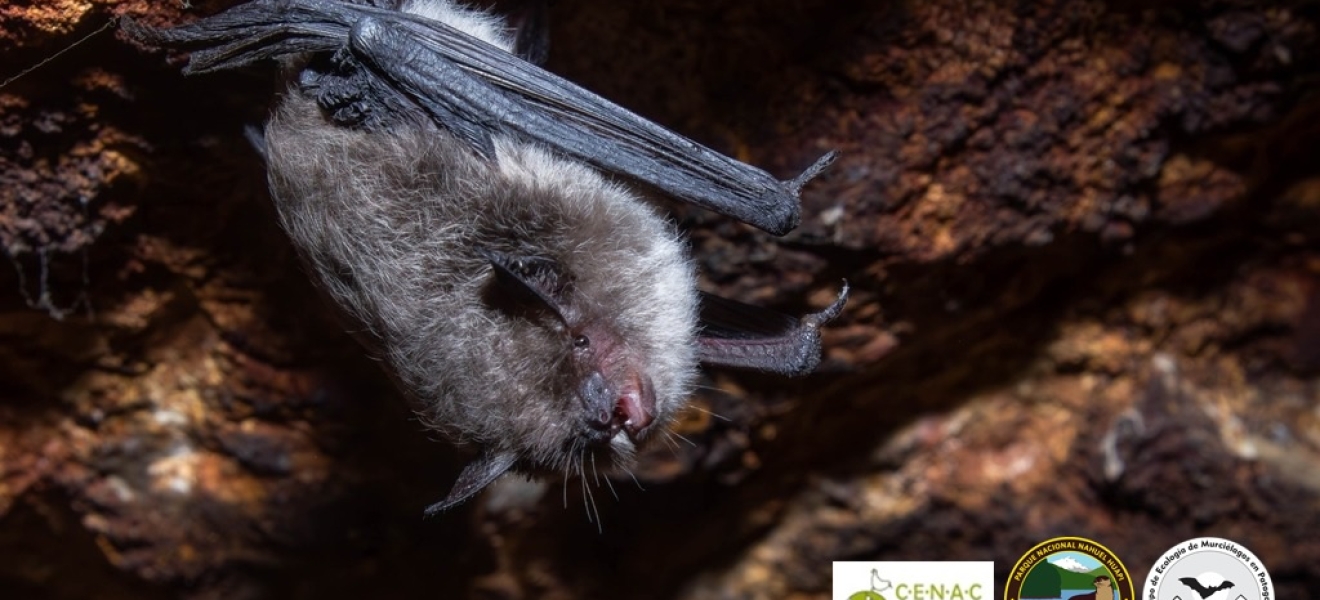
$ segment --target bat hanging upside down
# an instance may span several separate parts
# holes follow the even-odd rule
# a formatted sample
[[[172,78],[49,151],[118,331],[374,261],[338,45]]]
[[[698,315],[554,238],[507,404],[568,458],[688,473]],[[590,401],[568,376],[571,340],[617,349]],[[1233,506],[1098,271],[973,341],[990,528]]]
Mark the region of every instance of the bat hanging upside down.
[[[328,0],[258,0],[185,26],[161,31],[126,21],[125,30],[146,44],[193,49],[187,71],[197,73],[237,67],[263,59],[281,59],[289,81],[260,142],[268,164],[270,185],[283,226],[328,295],[361,331],[360,340],[381,358],[427,422],[453,441],[479,450],[446,499],[426,509],[430,515],[467,500],[510,469],[525,473],[570,472],[589,461],[618,470],[631,466],[637,445],[671,420],[693,388],[698,363],[756,369],[791,375],[810,373],[820,359],[819,327],[841,313],[847,285],[832,306],[799,320],[697,291],[694,267],[673,225],[626,183],[638,183],[780,235],[798,225],[798,190],[834,158],[828,154],[794,180],[781,181],[651,123],[522,59],[543,54],[543,37],[531,27],[512,33],[499,18],[444,0],[409,0],[396,9]]]

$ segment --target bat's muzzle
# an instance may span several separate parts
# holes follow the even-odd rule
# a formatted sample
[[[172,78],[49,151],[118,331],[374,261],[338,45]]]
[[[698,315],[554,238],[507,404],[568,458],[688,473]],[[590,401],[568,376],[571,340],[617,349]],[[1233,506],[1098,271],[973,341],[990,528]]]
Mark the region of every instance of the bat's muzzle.
[[[626,375],[620,385],[611,385],[600,372],[593,372],[583,384],[580,393],[588,414],[587,422],[592,431],[600,433],[600,441],[606,441],[622,431],[635,441],[655,421],[656,403],[653,386],[649,377],[633,372]]]

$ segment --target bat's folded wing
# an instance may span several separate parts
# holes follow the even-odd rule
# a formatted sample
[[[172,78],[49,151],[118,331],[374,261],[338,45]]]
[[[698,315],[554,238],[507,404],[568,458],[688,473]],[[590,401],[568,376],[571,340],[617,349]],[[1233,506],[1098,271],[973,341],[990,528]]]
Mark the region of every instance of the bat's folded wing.
[[[462,138],[488,157],[494,154],[490,136],[505,135],[544,146],[605,171],[655,188],[673,197],[737,219],[780,236],[799,224],[799,189],[831,163],[835,153],[828,153],[796,178],[781,182],[766,172],[706,148],[509,53],[437,21],[410,14],[330,0],[258,0],[186,26],[161,31],[126,23],[128,33],[150,44],[199,48],[192,56],[189,71],[198,72],[230,68],[265,59],[310,52],[333,53],[338,64],[368,75],[352,79],[362,96],[378,100],[366,110],[418,112],[403,118],[422,116]],[[381,102],[382,96],[407,102]]]
[[[202,73],[239,67],[263,60],[301,53],[334,51],[346,44],[351,27],[360,17],[365,7],[341,3],[312,0],[258,0],[187,25],[166,29],[147,27],[127,18],[122,21],[122,28],[133,38],[153,46],[193,49],[184,73]]]
[[[698,358],[703,364],[744,368],[796,376],[810,374],[819,363],[821,350],[820,327],[840,314],[847,299],[849,288],[846,281],[837,299],[824,310],[796,319],[771,310],[708,294],[702,294],[700,313],[701,329],[698,340]]]
[[[835,154],[828,153],[795,179],[781,182],[764,171],[708,149],[549,72],[437,22],[406,20],[355,30],[354,48],[380,77],[424,107],[438,120],[445,121],[445,112],[470,101],[472,110],[461,119],[481,123],[490,129],[535,142],[606,171],[649,185],[681,200],[719,212],[780,236],[799,224],[799,189],[831,163]],[[448,61],[473,77],[458,90],[451,69],[436,65]],[[502,94],[486,92],[487,85]]]

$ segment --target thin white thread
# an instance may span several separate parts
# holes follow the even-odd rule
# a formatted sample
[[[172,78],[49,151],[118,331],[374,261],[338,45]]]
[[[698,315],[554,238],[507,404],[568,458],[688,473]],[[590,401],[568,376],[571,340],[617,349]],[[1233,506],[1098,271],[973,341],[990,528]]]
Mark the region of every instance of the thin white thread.
[[[0,82],[0,90],[14,81],[42,67],[51,62],[70,50],[84,43],[93,37],[105,31],[114,25],[117,21],[117,17],[112,17],[106,24],[39,62]]]

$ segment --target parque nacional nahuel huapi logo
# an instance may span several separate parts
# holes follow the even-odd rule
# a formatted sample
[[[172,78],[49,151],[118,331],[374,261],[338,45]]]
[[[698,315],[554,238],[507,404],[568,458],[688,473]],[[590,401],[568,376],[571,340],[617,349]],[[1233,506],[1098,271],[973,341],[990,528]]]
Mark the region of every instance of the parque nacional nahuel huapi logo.
[[[1133,582],[1129,573],[1119,558],[1106,547],[1090,539],[1079,537],[1058,537],[1038,544],[1020,558],[1009,574],[1005,587],[1004,600],[1136,600]]]
[[[1214,537],[1203,537],[1184,541],[1167,550],[1152,567],[1143,587],[1143,600],[1274,600],[1274,589],[1268,572],[1260,560],[1247,548],[1230,540]]]
[[[968,562],[948,561],[835,561],[833,565],[833,600],[993,600],[994,563],[989,561]]]

